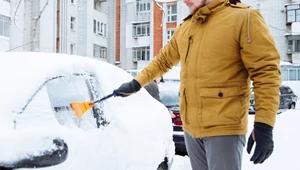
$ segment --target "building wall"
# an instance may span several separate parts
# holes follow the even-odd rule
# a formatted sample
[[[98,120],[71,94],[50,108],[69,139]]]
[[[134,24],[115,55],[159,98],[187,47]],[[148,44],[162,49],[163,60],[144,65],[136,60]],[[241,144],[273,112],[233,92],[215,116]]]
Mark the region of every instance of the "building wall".
[[[70,54],[71,52],[71,44],[74,46],[73,54],[84,56],[93,57],[93,45],[96,44],[108,48],[108,34],[106,37],[100,36],[93,32],[94,24],[94,19],[108,25],[108,15],[107,2],[103,2],[103,9],[94,9],[94,1],[73,1],[76,3],[71,3],[71,1],[59,0],[52,1],[42,0],[22,1],[18,7],[19,0],[11,0],[10,3],[0,0],[0,2],[4,2],[10,9],[11,13],[14,13],[16,8],[18,8],[16,15],[16,24],[11,24],[10,33],[11,31],[10,40],[0,37],[0,51],[2,47],[8,49],[5,44],[9,44],[10,51],[30,51],[53,52],[65,53]],[[73,30],[71,28],[71,17],[75,18],[75,26]],[[5,7],[1,5],[0,12],[6,11],[1,8]],[[36,23],[34,18],[39,18],[38,22]],[[109,33],[108,29],[105,30]]]
[[[163,45],[164,33],[163,31],[167,30],[165,24],[163,24],[163,21],[166,22],[166,17],[165,17],[167,13],[166,8],[166,3],[159,3],[159,5],[163,7],[163,10],[158,6],[154,3],[153,4],[153,27],[152,25],[153,29],[153,54],[154,56],[158,54],[159,50],[161,49]]]
[[[10,6],[11,8],[11,13],[15,13],[15,21],[11,26],[10,43],[10,47],[11,51],[32,51],[51,52],[55,52],[55,42],[56,32],[54,31],[56,19],[56,5],[55,1],[39,0],[25,1],[21,1],[19,7],[17,7],[19,0],[11,0]]]
[[[133,48],[135,47],[139,47],[150,46],[150,57],[152,56],[153,58],[153,53],[151,49],[153,45],[153,39],[151,38],[151,34],[152,36],[154,31],[151,27],[153,27],[153,22],[151,18],[151,11],[149,17],[145,19],[138,19],[137,15],[136,14],[136,1],[134,0],[126,0],[126,4],[121,5],[121,37],[120,39],[121,43],[121,47],[120,52],[121,50],[121,68],[126,69],[133,69],[142,68],[147,64],[150,62],[146,61],[141,61],[133,62]],[[142,23],[144,22],[150,22],[150,31],[150,36],[136,37],[135,38],[131,35],[133,35],[133,23]],[[153,0],[149,0],[150,3]],[[154,6],[149,7],[152,9],[153,7]],[[125,44],[122,43],[125,42]]]
[[[15,14],[16,15],[12,16],[12,23],[10,29],[10,34],[9,47],[11,50],[12,51],[24,51],[26,47],[26,44],[31,42],[26,42],[25,38],[27,37],[26,35],[28,31],[29,30],[25,29],[25,25],[24,5],[24,1],[21,1],[21,2],[17,11],[16,10],[18,0],[11,0],[10,3],[10,7],[13,14]]]
[[[55,44],[56,38],[56,1],[49,1],[47,5],[46,6],[47,0],[36,0],[40,2],[39,10],[37,11],[38,13],[43,10],[44,6],[45,8],[45,9],[42,14],[41,17],[39,25],[40,27],[39,32],[36,33],[39,34],[39,47],[38,51],[43,52],[56,52],[56,42]]]
[[[1,15],[5,16],[10,17],[10,6],[9,2],[1,0],[0,1],[0,15]],[[9,37],[3,36],[0,35],[0,52],[3,52],[9,50]]]
[[[271,34],[274,39],[277,48],[279,52],[282,61],[288,61],[287,50],[287,43],[285,35],[287,32],[286,19],[285,6],[286,2],[283,0],[276,0],[278,1],[270,0],[257,0],[256,3],[256,8],[260,11],[264,18],[269,28]]]
[[[117,39],[116,40],[116,35],[115,31],[108,31],[108,50],[108,62],[111,63],[115,63],[116,50],[116,46],[115,46]],[[114,0],[109,0],[108,3],[108,30],[114,30],[116,27],[116,10],[115,5],[116,7],[116,1]]]
[[[116,33],[119,38],[119,39],[116,40],[116,44],[118,44],[120,48],[120,50],[117,50],[115,51],[119,53],[116,55],[115,61],[119,62],[120,64],[119,66],[122,68],[132,67],[133,62],[132,61],[130,58],[130,53],[128,56],[127,53],[128,49],[127,47],[127,43],[126,39],[130,37],[127,33],[130,30],[128,29],[127,28],[127,21],[131,21],[130,17],[127,16],[128,12],[134,10],[130,4],[134,3],[133,2],[122,0],[120,0],[120,17],[117,17],[116,23],[119,24],[119,29]],[[130,3],[129,4],[129,5],[126,4]]]
[[[87,16],[89,16],[88,19],[87,28],[86,33],[87,31],[88,43],[88,55],[86,56],[93,56],[93,44],[95,44],[108,48],[108,38],[106,37],[101,36],[93,33],[93,19],[95,19],[102,22],[106,24],[108,24],[108,20],[107,13],[106,11],[93,10],[92,12],[91,10],[91,15],[88,14]],[[108,32],[111,30],[107,29],[107,33]]]

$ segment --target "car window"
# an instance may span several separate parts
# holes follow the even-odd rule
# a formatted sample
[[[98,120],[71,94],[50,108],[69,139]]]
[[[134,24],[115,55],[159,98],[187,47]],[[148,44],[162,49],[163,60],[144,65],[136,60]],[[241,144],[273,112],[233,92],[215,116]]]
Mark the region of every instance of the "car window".
[[[106,126],[108,123],[104,117],[103,108],[103,104],[98,104],[94,107],[86,112],[81,118],[77,118],[73,110],[70,106],[70,102],[79,102],[90,101],[100,97],[103,93],[101,91],[100,86],[98,82],[94,76],[91,75],[76,74],[69,76],[58,76],[47,80],[32,96],[22,110],[18,116],[17,122],[14,124],[21,128],[26,126],[26,121],[22,120],[27,119],[36,120],[36,124],[40,124],[44,126],[49,123],[53,123],[53,114],[54,116],[54,120],[61,125],[71,127],[78,127],[83,129],[87,129],[98,128],[101,126]]]
[[[70,104],[72,102],[76,102],[91,101],[92,97],[91,92],[84,77],[82,76],[71,76],[69,77],[60,78],[50,81],[46,86],[49,99],[52,110],[53,109],[55,117],[61,125],[68,126],[76,126],[85,129],[96,128],[97,126],[95,119],[93,116],[93,110],[91,109],[86,112],[80,119],[77,118],[73,110],[71,109]]]

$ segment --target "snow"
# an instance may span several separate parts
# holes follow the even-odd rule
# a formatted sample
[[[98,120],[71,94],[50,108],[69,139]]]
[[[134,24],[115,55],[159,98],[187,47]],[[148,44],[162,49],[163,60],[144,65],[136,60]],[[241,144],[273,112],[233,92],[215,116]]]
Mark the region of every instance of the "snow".
[[[116,97],[105,101],[106,111],[110,113],[107,118],[112,122],[104,130],[94,129],[82,129],[74,127],[63,127],[54,119],[50,106],[42,102],[45,98],[45,92],[41,91],[31,103],[26,110],[28,114],[18,115],[28,98],[45,80],[44,76],[64,75],[68,72],[73,71],[79,72],[90,70],[97,72],[99,81],[103,83],[102,89],[106,94],[118,87],[121,83],[132,79],[131,75],[123,73],[113,80],[113,72],[122,72],[118,67],[112,70],[110,65],[103,62],[87,62],[84,57],[79,57],[59,55],[52,58],[45,54],[41,53],[33,55],[29,58],[18,57],[13,54],[3,62],[3,58],[6,54],[2,53],[0,59],[0,78],[1,82],[0,95],[0,141],[0,162],[12,162],[27,155],[40,155],[39,151],[43,149],[50,150],[55,149],[51,141],[55,137],[62,137],[69,146],[69,155],[67,160],[59,165],[43,169],[51,170],[62,169],[79,169],[140,170],[153,170],[160,161],[163,154],[162,150],[169,146],[168,139],[172,133],[172,128],[163,122],[169,119],[169,114],[162,105],[155,100],[143,89],[136,94],[125,99]],[[248,155],[244,149],[243,162],[243,170],[263,170],[267,169],[278,170],[286,169],[291,170],[299,170],[300,138],[299,132],[300,126],[300,105],[299,100],[295,110],[286,111],[278,115],[274,131],[275,150],[269,159],[262,164],[256,165],[249,161],[252,154]],[[188,156],[182,156],[174,155],[172,170],[191,170]],[[300,97],[300,82],[282,82],[292,87],[295,93]],[[248,137],[252,129],[254,119],[254,115],[249,115]],[[18,128],[14,129],[13,120],[19,120]],[[168,77],[175,77],[179,74],[175,72],[165,76]],[[174,148],[170,147],[168,155],[172,156]],[[151,106],[151,110],[145,107],[145,102]],[[11,83],[16,81],[15,76],[18,76],[18,83]],[[39,116],[40,111],[43,111],[43,116]],[[40,59],[41,55],[46,58]],[[44,64],[39,65],[37,61]]]

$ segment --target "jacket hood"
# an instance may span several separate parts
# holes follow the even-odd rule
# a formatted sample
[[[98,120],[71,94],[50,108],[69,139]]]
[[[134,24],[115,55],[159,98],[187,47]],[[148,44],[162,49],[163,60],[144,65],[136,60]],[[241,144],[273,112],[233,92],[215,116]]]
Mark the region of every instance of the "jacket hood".
[[[200,21],[202,23],[205,21],[208,16],[217,10],[224,5],[220,5],[222,4],[227,4],[228,2],[228,0],[214,0],[205,6],[200,8],[193,14],[192,18],[194,18],[196,20]]]

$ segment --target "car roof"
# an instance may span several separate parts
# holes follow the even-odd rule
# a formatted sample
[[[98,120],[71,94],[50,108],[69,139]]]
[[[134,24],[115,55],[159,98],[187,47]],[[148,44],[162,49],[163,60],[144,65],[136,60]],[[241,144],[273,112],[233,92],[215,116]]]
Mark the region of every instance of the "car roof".
[[[109,79],[111,75],[106,73],[113,71],[120,81],[126,81],[132,79],[124,70],[106,62],[88,57],[84,57],[73,55],[53,53],[29,52],[0,52],[0,68],[1,80],[2,84],[0,90],[0,100],[1,100],[0,104],[6,105],[6,108],[10,107],[14,107],[17,105],[24,105],[24,103],[16,103],[19,101],[26,101],[36,90],[41,85],[47,80],[58,75],[65,76],[69,76],[70,73],[86,73],[90,71],[94,71],[93,68],[103,68],[103,72],[97,71],[102,76],[98,78]],[[103,85],[108,89],[112,87]]]

